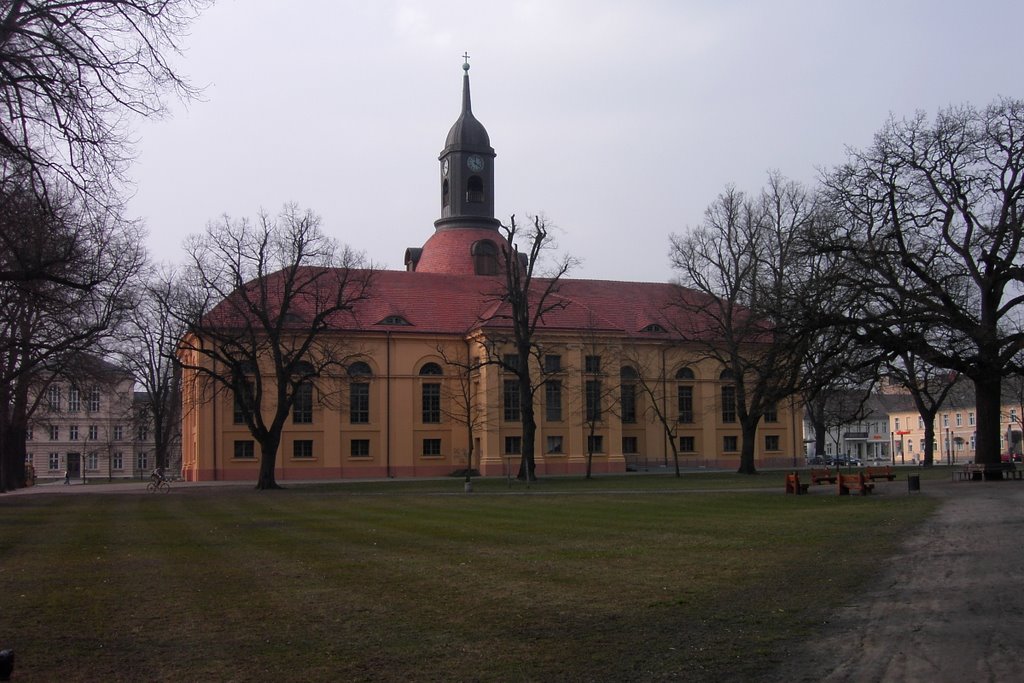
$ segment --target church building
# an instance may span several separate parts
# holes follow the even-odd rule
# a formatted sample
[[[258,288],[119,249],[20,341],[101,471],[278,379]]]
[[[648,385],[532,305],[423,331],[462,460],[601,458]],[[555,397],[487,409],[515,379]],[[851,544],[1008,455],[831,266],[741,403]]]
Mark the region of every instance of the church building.
[[[461,113],[450,129],[438,159],[440,215],[423,245],[405,250],[405,271],[376,271],[370,296],[359,303],[352,320],[336,329],[360,354],[338,377],[318,377],[314,396],[343,396],[343,400],[301,402],[284,428],[274,476],[280,481],[351,478],[445,476],[470,468],[484,476],[515,475],[523,447],[522,402],[516,376],[500,363],[479,362],[482,357],[514,352],[495,291],[503,281],[501,251],[507,244],[495,211],[496,155],[487,131],[472,113],[468,64],[464,68]],[[672,284],[562,278],[556,292],[562,304],[542,318],[535,375],[542,381],[533,397],[537,424],[535,447],[537,475],[583,474],[589,465],[594,474],[673,466],[676,453],[681,467],[739,467],[741,437],[734,386],[724,368],[700,354],[686,334],[696,329],[676,305],[680,297],[697,295]],[[243,423],[233,417],[233,398],[223,392],[202,400],[186,392],[182,437],[182,475],[189,480],[256,480],[259,467],[259,448]],[[759,467],[792,466],[796,452],[802,452],[796,414],[788,403],[768,413],[758,429],[754,463]]]

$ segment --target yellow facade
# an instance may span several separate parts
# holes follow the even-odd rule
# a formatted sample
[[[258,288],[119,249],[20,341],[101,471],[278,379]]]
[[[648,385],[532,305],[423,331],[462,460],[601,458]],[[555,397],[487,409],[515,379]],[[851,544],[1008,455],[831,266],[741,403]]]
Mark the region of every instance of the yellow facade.
[[[538,424],[535,448],[538,475],[579,474],[585,472],[590,429],[585,417],[585,381],[601,381],[601,418],[595,424],[599,444],[591,462],[594,473],[673,467],[673,455],[665,431],[650,404],[655,399],[672,422],[677,442],[693,449],[679,453],[680,467],[739,467],[740,423],[722,421],[720,369],[708,362],[696,363],[684,348],[646,343],[630,344],[611,338],[595,352],[594,343],[555,339],[545,347],[546,354],[559,356],[561,371],[546,377],[561,382],[560,416],[549,413],[543,386],[533,397]],[[276,478],[286,480],[447,476],[466,468],[470,442],[466,414],[460,398],[460,372],[470,350],[480,359],[484,348],[463,338],[391,334],[355,339],[371,372],[367,421],[353,421],[350,377],[342,376],[324,380],[316,387],[311,424],[286,424],[277,458]],[[201,390],[194,375],[186,375],[183,429],[183,476],[189,480],[255,480],[261,453],[245,425],[234,422],[233,396],[223,391],[212,395]],[[515,378],[495,364],[485,364],[468,377],[474,411],[474,451],[472,467],[484,476],[503,476],[518,469],[519,456],[514,439],[522,436],[522,422],[504,419],[503,382]],[[758,467],[792,466],[797,449],[794,439],[797,418],[789,405],[779,406],[775,422],[763,422],[758,431],[756,452]],[[635,416],[623,415],[621,366],[634,367],[642,379],[626,381],[635,385]],[[440,384],[440,422],[424,422],[424,384]],[[692,387],[692,421],[679,423],[678,386]],[[586,355],[600,355],[601,372],[586,373]],[[442,376],[420,374],[429,362],[441,367]],[[675,380],[678,369],[690,367],[695,379]],[[312,453],[297,449],[296,441],[312,442]],[[251,442],[251,457],[245,446],[236,452],[237,442]]]

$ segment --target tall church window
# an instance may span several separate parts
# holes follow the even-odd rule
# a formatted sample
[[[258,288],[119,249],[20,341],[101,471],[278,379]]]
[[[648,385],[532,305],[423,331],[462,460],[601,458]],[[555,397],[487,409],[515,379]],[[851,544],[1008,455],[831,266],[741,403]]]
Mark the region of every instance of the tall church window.
[[[442,187],[442,207],[448,207],[450,203],[450,188],[449,181],[446,177],[443,182]]]
[[[349,366],[348,371],[350,378],[349,392],[350,396],[350,424],[368,424],[370,420],[370,387],[369,380],[373,372],[367,363],[359,361]]]
[[[466,199],[468,203],[482,203],[484,200],[484,187],[482,177],[474,175],[469,178],[467,182],[467,186]]]
[[[441,422],[441,383],[431,381],[422,383],[421,388],[422,410],[422,422],[429,424]],[[427,363],[421,369],[419,375],[424,376],[439,376],[443,374],[440,366],[435,363]]]

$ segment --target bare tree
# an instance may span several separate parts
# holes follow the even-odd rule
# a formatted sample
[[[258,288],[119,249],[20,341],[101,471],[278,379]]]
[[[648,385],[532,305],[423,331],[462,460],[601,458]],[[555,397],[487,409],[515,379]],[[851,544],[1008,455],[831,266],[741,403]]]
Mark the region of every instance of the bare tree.
[[[50,202],[38,202],[24,186],[5,183],[0,201],[0,234],[4,242],[0,249],[0,372],[0,491],[23,485],[24,477],[25,433],[31,406],[29,387],[45,373],[58,372],[67,358],[84,351],[103,355],[102,343],[131,307],[130,286],[145,261],[139,227],[105,211],[93,211],[89,205],[73,198],[62,198],[52,193]]]
[[[187,329],[180,319],[175,317],[167,304],[174,305],[175,275],[171,272],[152,275],[149,281],[141,290],[137,301],[119,333],[117,353],[121,366],[134,377],[147,394],[146,417],[153,430],[156,467],[169,467],[171,453],[180,439],[181,411],[180,369],[177,365],[176,353],[179,342]]]
[[[820,240],[821,247],[841,255],[851,266],[844,269],[855,304],[834,316],[834,324],[845,326],[857,340],[891,354],[909,352],[927,364],[957,372],[974,382],[977,412],[977,462],[999,463],[1001,377],[1024,346],[1024,325],[1020,316],[1024,299],[1024,271],[1020,266],[1024,185],[1024,100],[1000,99],[981,111],[968,106],[945,109],[931,124],[922,113],[909,120],[887,122],[869,149],[851,151],[848,162],[825,175],[824,182],[838,220]],[[911,335],[903,326],[911,323]]]
[[[546,315],[565,308],[569,303],[559,295],[560,280],[577,264],[572,256],[561,256],[548,267],[542,256],[555,247],[547,221],[540,217],[533,217],[531,226],[523,232],[513,216],[508,224],[501,227],[507,242],[501,247],[501,272],[497,289],[490,294],[497,307],[481,322],[486,331],[486,362],[498,365],[504,370],[515,375],[518,381],[519,411],[523,429],[521,462],[518,478],[535,481],[535,442],[536,434],[535,395],[544,385],[543,368],[544,345],[540,335]],[[505,354],[503,350],[511,344],[515,353]],[[520,252],[519,239],[524,241],[525,251]]]
[[[956,373],[934,367],[923,361],[911,352],[904,352],[886,360],[885,370],[893,382],[905,388],[912,398],[924,425],[924,466],[929,467],[934,464],[935,419],[950,393],[957,385],[959,379]]]
[[[624,366],[630,368],[632,372],[627,371],[621,379],[624,387],[632,387],[640,393],[644,414],[648,420],[661,426],[665,440],[668,444],[672,453],[675,476],[681,477],[678,437],[680,428],[685,422],[678,409],[678,402],[667,395],[667,384],[663,368],[653,366],[649,360],[656,357],[649,354],[646,358],[640,353],[625,353],[623,360]]]
[[[436,350],[447,366],[454,371],[454,376],[442,384],[444,388],[441,398],[441,410],[444,415],[455,422],[465,426],[467,435],[465,482],[467,490],[471,490],[476,438],[476,433],[488,425],[493,409],[489,404],[490,398],[487,392],[479,389],[479,373],[485,363],[483,359],[470,351],[470,341],[463,348],[464,354],[453,354],[449,348],[442,345],[437,346]]]
[[[813,271],[806,266],[803,237],[806,225],[817,219],[816,198],[801,186],[773,172],[765,189],[753,199],[729,186],[706,211],[704,224],[684,235],[672,235],[670,257],[684,287],[676,306],[688,322],[685,329],[676,324],[678,334],[704,358],[716,361],[723,370],[722,419],[738,421],[742,434],[739,473],[755,474],[754,458],[756,429],[763,416],[798,389],[806,340],[787,325],[798,316],[787,311],[787,302],[801,302],[813,295]]]
[[[203,0],[0,0],[0,160],[29,170],[33,185],[39,190],[57,179],[97,202],[116,194],[114,185],[124,181],[124,171],[132,153],[127,127],[129,116],[156,116],[165,113],[165,92],[189,99],[197,93],[172,67],[168,58],[178,53],[180,42],[193,18],[211,2]]]
[[[310,400],[311,384],[319,388],[321,397],[330,394],[331,383],[359,354],[340,332],[357,304],[369,297],[374,270],[363,267],[363,257],[322,234],[319,216],[289,204],[275,218],[261,212],[256,222],[226,218],[208,225],[205,234],[191,237],[187,245],[190,261],[181,280],[183,298],[164,302],[177,320],[188,327],[177,356],[184,370],[193,373],[209,400],[226,391],[235,399],[235,409],[261,447],[261,457],[257,489],[278,488],[274,472],[282,431],[297,399]]]

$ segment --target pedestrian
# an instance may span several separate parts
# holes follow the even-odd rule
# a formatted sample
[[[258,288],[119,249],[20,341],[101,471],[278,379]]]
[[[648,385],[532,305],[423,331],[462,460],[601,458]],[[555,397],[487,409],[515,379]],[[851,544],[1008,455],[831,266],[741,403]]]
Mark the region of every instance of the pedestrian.
[[[70,470],[68,467],[65,471],[65,476],[63,484],[68,485],[70,484]]]

